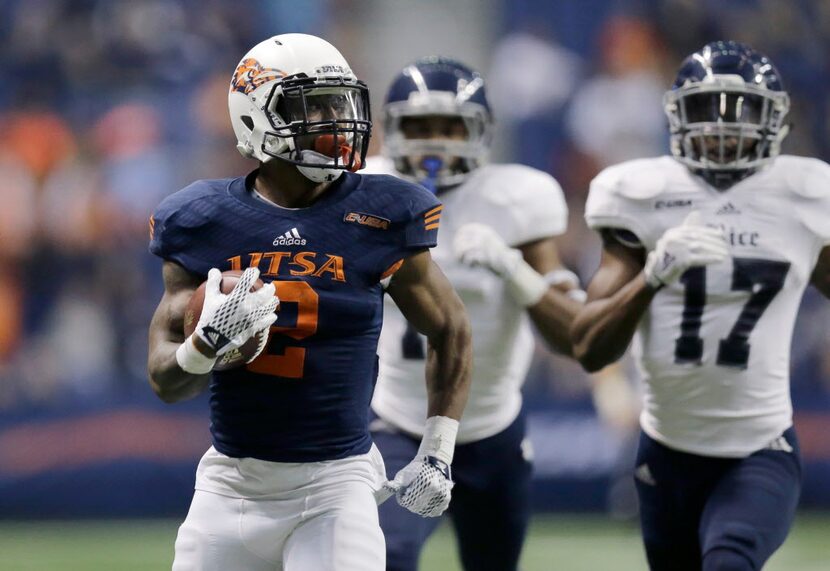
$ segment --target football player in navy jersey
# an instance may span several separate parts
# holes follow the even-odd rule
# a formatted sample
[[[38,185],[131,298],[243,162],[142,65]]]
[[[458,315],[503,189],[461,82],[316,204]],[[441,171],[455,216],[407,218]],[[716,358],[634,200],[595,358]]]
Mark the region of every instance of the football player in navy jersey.
[[[439,516],[450,502],[450,465],[458,424],[467,396],[472,361],[469,324],[460,300],[429,255],[435,245],[442,207],[432,194],[418,186],[389,176],[361,176],[355,172],[362,166],[371,130],[367,89],[332,45],[311,35],[289,34],[270,38],[254,47],[237,66],[230,85],[229,106],[240,153],[261,163],[246,177],[196,182],[164,200],[151,218],[151,251],[164,259],[165,293],[150,324],[149,374],[152,388],[166,403],[187,399],[209,387],[213,444],[199,464],[193,502],[176,540],[174,570],[382,571],[385,567],[384,539],[378,523],[377,502],[394,493],[399,504],[422,516]],[[382,320],[384,290],[429,342],[427,374],[429,405],[423,439],[414,459],[387,483],[382,460],[368,431],[369,404],[378,370],[376,351]],[[216,361],[270,326],[270,339],[244,367],[215,371]],[[183,338],[184,314],[191,296],[207,275],[205,299],[194,334]],[[244,270],[236,287],[228,295],[220,292],[221,270]],[[253,293],[250,288],[259,276],[267,284]]]

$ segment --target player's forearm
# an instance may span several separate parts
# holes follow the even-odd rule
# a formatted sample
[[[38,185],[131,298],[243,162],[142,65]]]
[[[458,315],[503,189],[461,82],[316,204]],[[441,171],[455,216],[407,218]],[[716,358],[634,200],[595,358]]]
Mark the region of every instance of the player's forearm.
[[[160,399],[167,403],[173,403],[193,398],[199,394],[206,388],[210,378],[210,374],[192,374],[184,371],[178,363],[176,356],[180,343],[167,341],[159,342],[151,352],[148,361],[149,382],[153,390]]]
[[[640,274],[613,295],[609,297],[589,302],[580,310],[573,322],[571,330],[574,356],[588,372],[596,371],[620,358],[630,344],[639,322],[655,295],[655,290],[648,286],[642,274]]]
[[[428,417],[436,416],[445,416],[459,421],[468,397],[472,368],[472,344],[471,331],[468,319],[462,309],[458,314],[449,318],[439,332],[428,337],[429,345],[426,370],[428,397]]]
[[[573,299],[563,292],[555,288],[550,288],[539,302],[532,306],[528,307],[528,314],[539,332],[549,347],[571,357],[573,352],[570,330],[575,317],[582,307],[582,303]]]

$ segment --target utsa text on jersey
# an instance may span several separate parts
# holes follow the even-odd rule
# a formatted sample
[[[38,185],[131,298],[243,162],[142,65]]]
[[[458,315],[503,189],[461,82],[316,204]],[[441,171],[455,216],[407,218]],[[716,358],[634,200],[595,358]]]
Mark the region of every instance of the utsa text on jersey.
[[[346,282],[343,257],[332,254],[320,254],[308,250],[295,253],[287,252],[252,252],[247,254],[249,262],[246,267],[256,267],[260,269],[263,277],[275,277],[279,275],[283,260],[287,260],[288,274],[294,276],[311,276],[321,278],[328,274],[333,281]],[[242,254],[228,259],[231,270],[242,270]]]

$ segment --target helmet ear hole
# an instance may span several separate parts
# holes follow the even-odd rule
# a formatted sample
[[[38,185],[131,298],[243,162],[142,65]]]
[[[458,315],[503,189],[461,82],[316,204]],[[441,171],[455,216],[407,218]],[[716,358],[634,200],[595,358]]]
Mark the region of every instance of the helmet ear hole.
[[[240,118],[243,123],[249,130],[253,131],[254,126],[253,119],[248,115],[244,115],[240,117]]]

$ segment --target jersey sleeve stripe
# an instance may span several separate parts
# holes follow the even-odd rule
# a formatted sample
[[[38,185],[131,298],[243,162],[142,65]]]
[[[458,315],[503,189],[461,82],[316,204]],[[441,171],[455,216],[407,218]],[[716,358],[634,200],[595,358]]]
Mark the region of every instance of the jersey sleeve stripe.
[[[385,279],[391,276],[400,269],[403,263],[403,259],[396,262],[390,266],[387,270],[385,270],[381,276],[381,280]]]
[[[438,214],[425,218],[425,223],[427,223],[427,224],[439,221],[440,219],[441,214],[439,212]]]
[[[437,223],[429,224],[428,223],[425,227],[426,230],[431,230],[440,228],[439,227],[439,223],[435,222]]]
[[[443,208],[443,204],[438,206],[428,211],[424,214],[425,217],[429,217],[439,213]]]

